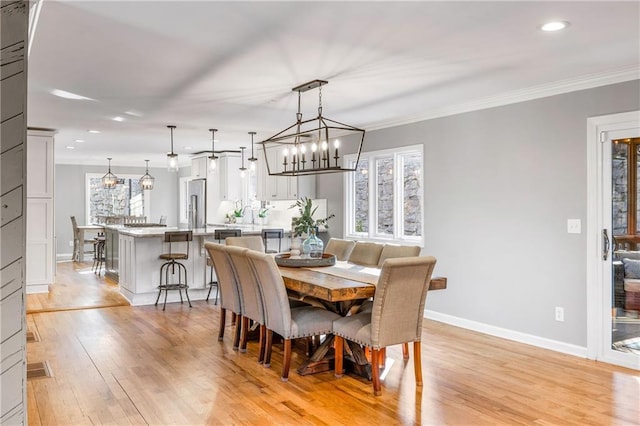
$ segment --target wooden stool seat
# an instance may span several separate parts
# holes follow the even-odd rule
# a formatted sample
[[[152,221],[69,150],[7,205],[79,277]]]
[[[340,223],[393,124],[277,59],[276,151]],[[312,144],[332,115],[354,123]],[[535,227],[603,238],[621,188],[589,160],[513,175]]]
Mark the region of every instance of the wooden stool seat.
[[[184,260],[188,259],[188,254],[184,253],[166,253],[160,255],[159,258],[165,260]]]

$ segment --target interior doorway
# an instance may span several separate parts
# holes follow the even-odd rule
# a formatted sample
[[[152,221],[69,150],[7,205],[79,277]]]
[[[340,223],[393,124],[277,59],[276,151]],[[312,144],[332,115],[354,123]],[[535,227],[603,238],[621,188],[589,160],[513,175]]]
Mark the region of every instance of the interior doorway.
[[[592,118],[588,120],[588,188],[589,192],[588,227],[588,268],[587,272],[588,296],[588,357],[640,370],[640,305],[635,303],[634,283],[635,269],[638,268],[638,289],[640,290],[640,192],[640,169],[640,111]]]

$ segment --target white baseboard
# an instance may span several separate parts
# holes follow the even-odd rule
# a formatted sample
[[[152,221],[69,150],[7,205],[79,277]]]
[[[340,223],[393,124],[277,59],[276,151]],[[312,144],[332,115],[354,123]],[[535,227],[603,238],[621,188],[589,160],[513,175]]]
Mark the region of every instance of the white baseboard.
[[[49,293],[49,285],[47,284],[40,284],[38,285],[26,285],[26,294]]]
[[[72,253],[57,253],[56,256],[56,261],[59,262],[64,261],[68,261],[72,260]]]
[[[490,325],[458,317],[429,310],[425,310],[425,318],[486,334],[493,336],[510,340],[551,350],[583,358],[587,358],[587,348],[520,332]]]

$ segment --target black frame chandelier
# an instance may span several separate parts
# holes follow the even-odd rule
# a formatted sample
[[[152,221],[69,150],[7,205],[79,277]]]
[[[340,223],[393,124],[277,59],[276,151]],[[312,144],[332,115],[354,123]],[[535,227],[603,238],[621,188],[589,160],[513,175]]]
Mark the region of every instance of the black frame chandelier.
[[[296,115],[296,122],[292,125],[267,139],[261,142],[268,174],[272,176],[291,176],[308,175],[341,172],[352,172],[357,169],[365,134],[365,130],[332,120],[323,116],[322,103],[322,86],[329,83],[324,80],[314,80],[292,88],[292,92],[298,92],[298,109]],[[304,92],[318,88],[319,96],[318,116],[308,120],[302,120],[301,105],[301,94]],[[343,152],[356,154],[356,159],[352,167],[343,167],[340,153],[341,143]],[[348,136],[347,140],[339,139]]]
[[[149,161],[151,160],[144,160],[146,163],[146,169],[145,173],[139,180],[141,186],[143,190],[151,190],[154,188],[155,178],[150,175],[149,172]]]
[[[118,184],[118,180],[119,180],[117,176],[111,172],[110,164],[112,159],[111,157],[108,158],[108,171],[101,179],[103,187],[108,189],[113,188]]]

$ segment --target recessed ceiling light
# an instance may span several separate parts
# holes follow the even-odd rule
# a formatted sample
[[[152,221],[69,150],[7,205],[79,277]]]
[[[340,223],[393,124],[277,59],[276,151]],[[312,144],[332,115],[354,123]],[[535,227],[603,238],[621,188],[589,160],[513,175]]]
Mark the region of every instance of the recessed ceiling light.
[[[99,130],[91,130],[91,129],[87,131],[90,133],[96,134],[101,133]]]
[[[86,141],[82,139],[76,139],[75,142],[79,143],[83,143]]]
[[[50,93],[56,96],[67,99],[78,100],[95,100],[91,98],[90,98],[70,92],[62,90],[57,89],[53,89]]]
[[[563,21],[552,21],[554,22],[549,22],[541,25],[540,28],[543,31],[547,32],[551,32],[558,31],[564,29],[569,26],[569,22]]]
[[[191,146],[185,146],[184,149],[187,150],[191,150],[194,148]]]
[[[66,149],[72,150],[76,148],[73,146],[69,146],[71,145],[67,146],[66,145]]]
[[[112,120],[119,122],[123,122],[125,120],[124,118],[120,116],[115,116],[117,117],[113,117]]]
[[[142,117],[142,113],[136,112],[138,111],[125,111],[125,114],[136,117]]]

